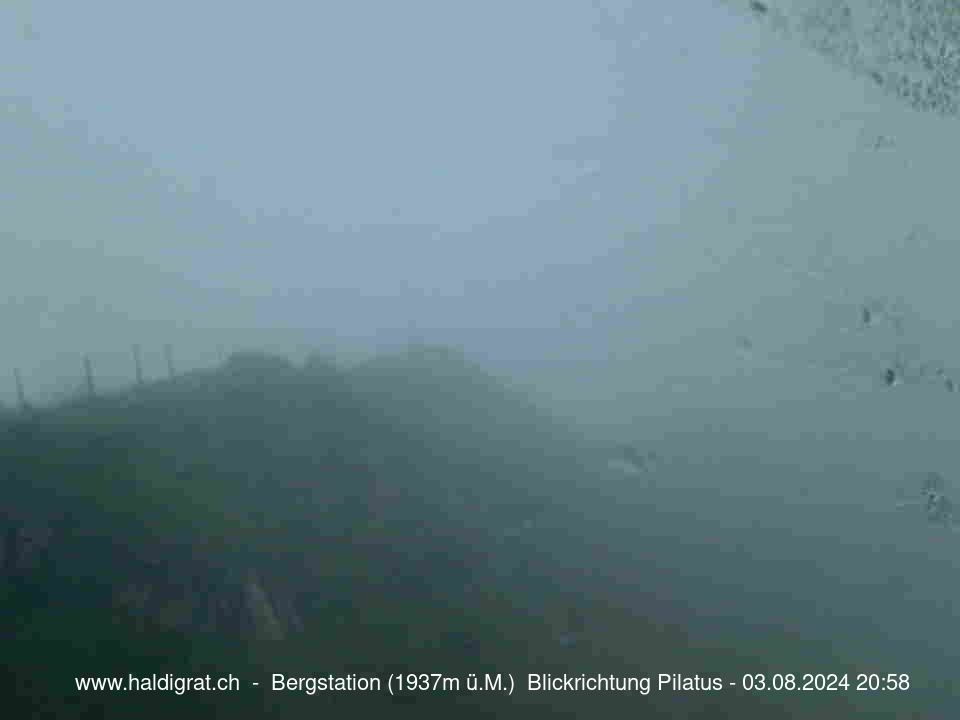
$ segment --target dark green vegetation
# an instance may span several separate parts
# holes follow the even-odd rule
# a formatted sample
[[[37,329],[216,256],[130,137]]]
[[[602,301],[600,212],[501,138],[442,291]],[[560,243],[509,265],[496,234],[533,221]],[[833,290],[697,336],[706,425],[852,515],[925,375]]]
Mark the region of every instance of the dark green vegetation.
[[[346,370],[317,357],[302,367],[259,353],[235,355],[222,368],[194,373],[125,393],[4,418],[0,427],[0,477],[3,481],[2,671],[14,717],[170,717],[353,716],[369,708],[417,718],[448,715],[581,716],[791,717],[802,717],[822,706],[843,717],[846,698],[814,693],[801,697],[655,693],[647,697],[606,694],[473,694],[463,691],[467,673],[510,672],[520,684],[528,673],[648,675],[666,672],[737,677],[746,672],[828,671],[833,650],[774,627],[747,642],[695,636],[665,584],[674,570],[656,547],[682,546],[681,538],[657,539],[657,512],[636,513],[659,545],[636,546],[617,537],[632,516],[590,489],[596,456],[578,435],[452,351],[422,348]],[[272,693],[268,686],[273,672],[294,676],[437,672],[460,679],[461,692],[390,695]],[[164,675],[240,677],[243,690],[235,693],[77,693],[74,676]]]

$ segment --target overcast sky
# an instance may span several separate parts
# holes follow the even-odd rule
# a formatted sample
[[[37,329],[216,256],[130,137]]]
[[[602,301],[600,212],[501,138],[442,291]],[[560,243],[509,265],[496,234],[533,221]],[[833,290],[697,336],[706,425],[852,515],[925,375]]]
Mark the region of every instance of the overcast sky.
[[[175,342],[183,366],[213,362],[224,349],[253,342],[295,352],[305,347],[381,347],[415,337],[460,343],[483,360],[601,406],[679,375],[735,371],[734,337],[749,333],[763,350],[801,344],[815,360],[825,353],[809,336],[823,320],[824,298],[842,304],[853,293],[887,292],[907,255],[889,261],[890,249],[920,226],[927,282],[909,293],[921,306],[949,286],[945,234],[954,214],[948,171],[956,166],[955,126],[910,112],[799,47],[787,47],[747,14],[720,4],[597,2],[376,2],[324,3],[130,2],[60,3],[14,0],[0,9],[0,138],[4,365],[20,366],[36,390],[73,384],[82,353],[92,352],[102,375],[129,376],[128,344]],[[824,247],[833,259],[865,258],[872,271],[823,276]],[[874,148],[880,134],[896,140],[881,153]],[[845,318],[826,330],[842,335]]]

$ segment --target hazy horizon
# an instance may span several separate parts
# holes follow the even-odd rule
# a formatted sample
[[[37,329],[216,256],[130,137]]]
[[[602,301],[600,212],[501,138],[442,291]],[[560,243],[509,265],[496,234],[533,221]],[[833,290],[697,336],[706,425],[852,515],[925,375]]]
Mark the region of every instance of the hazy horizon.
[[[864,298],[900,298],[912,313],[908,328],[919,361],[950,363],[952,318],[942,316],[952,289],[950,173],[958,150],[949,142],[953,121],[912,111],[862,79],[769,32],[757,17],[721,4],[672,9],[621,2],[578,5],[488,3],[465,14],[437,2],[327,9],[304,3],[262,11],[209,3],[185,16],[186,4],[170,3],[142,14],[123,2],[55,9],[21,1],[8,6],[4,50],[11,62],[0,122],[8,142],[0,176],[5,198],[3,283],[6,373],[19,366],[29,391],[40,398],[76,382],[87,353],[107,385],[131,378],[130,344],[144,345],[149,374],[162,374],[161,345],[172,342],[182,369],[216,362],[225,350],[256,346],[296,355],[310,348],[349,354],[394,347],[414,338],[456,345],[497,370],[535,385],[570,414],[616,423],[629,418],[640,395],[645,406],[708,405],[744,398],[743,374],[769,378],[766,391],[801,397],[836,382],[852,362],[867,387],[890,338],[868,345],[850,333]],[[746,365],[735,344],[749,336],[754,352]],[[12,378],[0,391],[9,403],[14,397]]]

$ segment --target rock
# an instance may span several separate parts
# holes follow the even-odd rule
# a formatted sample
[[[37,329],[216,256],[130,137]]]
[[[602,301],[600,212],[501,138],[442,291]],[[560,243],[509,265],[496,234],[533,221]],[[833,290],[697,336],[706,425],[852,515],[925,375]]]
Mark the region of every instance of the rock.
[[[282,639],[286,636],[285,628],[278,618],[277,614],[255,570],[249,570],[243,589],[246,608],[253,620],[256,634],[261,637],[272,640]]]

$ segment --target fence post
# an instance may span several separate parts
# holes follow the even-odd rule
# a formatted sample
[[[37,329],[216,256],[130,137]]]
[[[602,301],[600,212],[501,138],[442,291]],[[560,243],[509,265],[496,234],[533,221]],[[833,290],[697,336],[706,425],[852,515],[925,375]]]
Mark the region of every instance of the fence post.
[[[17,367],[14,372],[20,410],[24,412],[27,408],[27,403],[20,370]]]
[[[138,386],[143,386],[143,378],[141,358],[141,353],[139,344],[134,344],[133,348],[133,352],[135,364],[136,382]]]
[[[175,376],[175,372],[173,362],[172,345],[168,343],[164,347],[164,351],[169,376],[172,380]]]
[[[89,356],[85,354],[84,359],[84,364],[88,397],[93,397],[95,393],[94,381],[91,362]]]

